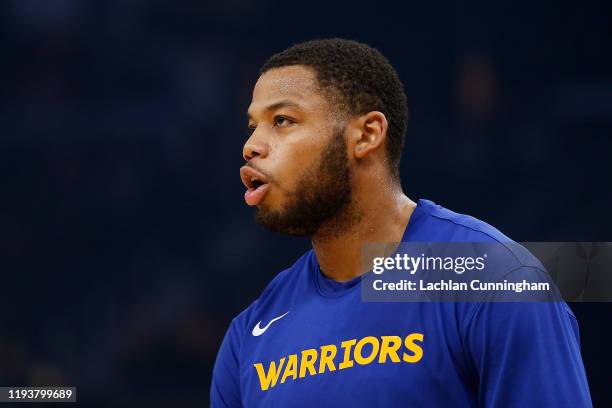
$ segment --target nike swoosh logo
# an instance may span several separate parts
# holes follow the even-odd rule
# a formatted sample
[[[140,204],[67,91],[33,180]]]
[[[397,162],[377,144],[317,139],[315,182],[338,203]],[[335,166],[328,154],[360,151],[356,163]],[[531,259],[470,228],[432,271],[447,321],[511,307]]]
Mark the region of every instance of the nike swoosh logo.
[[[289,312],[288,310],[287,312],[271,320],[267,325],[262,328],[260,328],[261,321],[258,322],[255,326],[252,331],[252,335],[256,337],[262,335],[269,328],[271,324],[280,319],[286,316]]]

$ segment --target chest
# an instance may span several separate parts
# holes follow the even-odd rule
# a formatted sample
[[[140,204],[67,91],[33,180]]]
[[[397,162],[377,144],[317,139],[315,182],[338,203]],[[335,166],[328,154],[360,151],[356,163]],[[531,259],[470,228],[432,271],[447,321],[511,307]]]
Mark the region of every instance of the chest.
[[[326,405],[336,401],[358,404],[368,401],[370,405],[405,403],[416,398],[427,390],[444,389],[449,380],[448,372],[457,377],[454,354],[460,341],[453,328],[449,313],[417,303],[362,303],[359,298],[346,297],[340,300],[313,299],[288,305],[275,305],[253,317],[240,353],[241,389],[247,406],[249,401],[256,405],[296,406],[298,400],[307,405],[320,404]]]

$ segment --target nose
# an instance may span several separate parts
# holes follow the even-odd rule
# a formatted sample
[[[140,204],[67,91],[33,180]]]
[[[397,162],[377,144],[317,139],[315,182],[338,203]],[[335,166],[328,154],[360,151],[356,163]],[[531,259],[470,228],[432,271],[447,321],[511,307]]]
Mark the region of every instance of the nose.
[[[265,143],[260,140],[257,140],[252,137],[248,139],[243,148],[243,157],[246,162],[256,157],[265,158],[268,154],[268,147]]]

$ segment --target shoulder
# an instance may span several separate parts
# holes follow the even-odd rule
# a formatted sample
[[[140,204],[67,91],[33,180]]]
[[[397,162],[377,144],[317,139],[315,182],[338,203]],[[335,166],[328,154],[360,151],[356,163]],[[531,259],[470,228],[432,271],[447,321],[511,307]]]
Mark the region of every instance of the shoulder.
[[[273,305],[286,302],[293,297],[293,292],[301,288],[311,282],[308,278],[309,264],[312,260],[312,250],[309,250],[300,257],[294,264],[278,273],[270,282],[262,292],[258,298],[232,320],[232,324],[241,332],[256,322],[253,322],[262,314],[262,310],[267,310]]]
[[[453,242],[466,242],[470,241],[481,242],[507,242],[512,240],[497,229],[489,224],[472,216],[452,211],[429,200],[421,199],[418,204],[422,208],[425,215],[424,219],[429,224],[436,227],[440,234],[446,235],[446,241]]]
[[[423,209],[422,223],[425,224],[428,238],[422,240],[433,242],[458,242],[483,244],[495,250],[497,256],[504,258],[508,261],[508,267],[524,267],[542,270],[544,266],[528,250],[488,223],[472,216],[455,212],[443,207],[428,200],[419,200],[419,204]]]
[[[549,311],[553,309],[559,313],[560,318],[565,322],[567,317],[576,326],[576,320],[575,316],[569,307],[561,298],[552,279],[541,262],[527,248],[513,240],[493,226],[472,216],[455,212],[443,207],[428,200],[419,200],[419,204],[423,207],[422,223],[427,224],[427,228],[420,228],[430,231],[429,238],[423,241],[442,242],[459,242],[483,244],[484,248],[489,252],[489,258],[492,262],[492,267],[486,270],[493,275],[486,279],[492,281],[499,281],[506,280],[512,282],[549,282],[554,289],[545,295],[552,298],[542,302],[519,302],[501,303],[489,297],[487,301],[469,303],[466,321],[471,321],[484,310],[491,310],[503,312],[522,312],[535,318],[538,311]],[[505,317],[497,320],[507,321]],[[524,319],[526,323],[530,319]]]

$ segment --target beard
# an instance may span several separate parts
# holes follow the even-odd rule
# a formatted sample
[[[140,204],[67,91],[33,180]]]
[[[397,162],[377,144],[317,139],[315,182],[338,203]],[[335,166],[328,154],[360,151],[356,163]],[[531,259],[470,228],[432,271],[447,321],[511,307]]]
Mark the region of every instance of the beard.
[[[304,173],[297,182],[298,190],[286,192],[286,201],[280,210],[272,210],[260,207],[255,214],[256,221],[268,229],[277,232],[299,236],[321,234],[328,236],[334,236],[349,229],[356,221],[358,217],[351,204],[352,194],[351,173],[344,134],[344,129],[334,131],[330,142],[321,155],[319,161]]]

